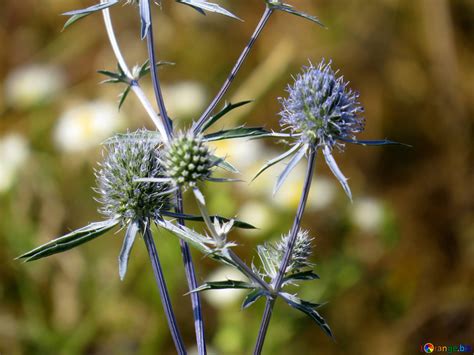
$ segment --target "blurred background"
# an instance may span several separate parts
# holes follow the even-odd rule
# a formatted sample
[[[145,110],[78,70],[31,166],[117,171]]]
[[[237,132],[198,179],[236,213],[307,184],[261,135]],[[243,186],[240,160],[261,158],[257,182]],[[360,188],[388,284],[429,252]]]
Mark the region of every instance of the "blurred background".
[[[322,160],[318,160],[315,178],[303,224],[315,238],[313,261],[321,280],[303,285],[296,291],[307,300],[328,303],[320,310],[334,331],[337,342],[330,341],[308,318],[278,302],[265,345],[265,354],[417,354],[426,341],[441,345],[474,344],[474,218],[473,208],[474,4],[471,0],[365,1],[289,0],[299,9],[318,16],[329,29],[284,13],[274,14],[226,98],[231,101],[256,100],[224,119],[219,128],[243,123],[278,128],[278,97],[285,95],[285,86],[303,65],[329,58],[360,95],[368,125],[359,139],[387,138],[410,144],[413,148],[348,146],[344,153],[334,155],[353,188],[354,202],[350,203]],[[117,106],[121,85],[100,85],[99,69],[115,70],[116,63],[106,38],[100,14],[92,15],[61,33],[66,18],[59,13],[92,5],[94,0],[3,1],[0,22],[0,354],[173,354],[174,351],[143,242],[135,246],[126,280],[120,283],[116,265],[123,234],[109,234],[69,252],[28,264],[13,260],[24,251],[100,218],[94,198],[94,170],[101,159],[101,141],[115,133],[152,125],[134,96],[130,95],[119,113]],[[159,59],[177,63],[160,69],[167,106],[177,125],[185,127],[200,114],[221,85],[250,36],[264,9],[262,0],[218,2],[244,19],[244,23],[213,14],[202,16],[190,8],[165,0],[161,11],[155,6],[155,28]],[[299,197],[305,164],[297,168],[281,192],[272,198],[272,185],[282,165],[271,170],[253,183],[208,185],[205,190],[212,212],[243,219],[261,228],[254,231],[236,231],[232,236],[241,245],[235,250],[250,264],[255,257],[256,244],[275,239],[289,230]],[[204,295],[204,312],[210,352],[217,354],[248,354],[254,346],[264,302],[240,312],[241,293],[216,292]],[[183,334],[192,351],[194,332],[178,241],[167,233],[157,233],[156,239]],[[272,141],[232,141],[215,147],[242,171],[242,178],[248,182],[265,161],[282,152],[285,147]],[[138,12],[134,6],[116,6],[112,11],[121,46],[130,66],[145,62],[146,46],[139,38]],[[199,281],[240,276],[195,253]],[[141,82],[152,99],[149,78]],[[191,198],[186,210],[196,211]]]

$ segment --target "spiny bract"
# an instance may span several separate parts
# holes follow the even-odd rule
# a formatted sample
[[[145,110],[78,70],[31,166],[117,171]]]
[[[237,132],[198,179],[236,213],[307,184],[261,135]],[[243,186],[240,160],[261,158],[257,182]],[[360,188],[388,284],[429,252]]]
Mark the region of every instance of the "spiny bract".
[[[163,162],[166,169],[166,175],[172,180],[175,185],[183,187],[191,187],[195,186],[197,182],[207,179],[211,174],[211,170],[214,165],[209,148],[203,143],[202,136],[189,133],[179,133],[173,140],[170,145],[164,153]]]
[[[137,181],[137,179],[152,178],[164,178],[164,169],[159,160],[157,151],[161,146],[154,136],[144,129],[131,133],[114,136],[105,142],[105,152],[106,156],[104,162],[100,164],[100,168],[96,173],[98,187],[96,191],[100,194],[99,202],[103,203],[100,212],[109,218],[120,218],[125,224],[131,220],[143,220],[149,218],[156,218],[162,210],[168,210],[171,206],[171,196],[165,192],[171,189],[168,183],[147,182]]]
[[[358,94],[347,88],[348,83],[344,81],[342,77],[336,77],[337,73],[332,70],[331,62],[327,63],[323,60],[316,68],[312,64],[304,68],[304,72],[297,76],[293,85],[287,87],[288,97],[279,99],[284,109],[280,113],[281,118],[280,123],[283,127],[290,129],[292,133],[299,135],[302,142],[331,148],[344,145],[336,139],[352,139],[356,133],[363,131],[364,127],[364,119],[358,115],[364,111],[358,100]]]

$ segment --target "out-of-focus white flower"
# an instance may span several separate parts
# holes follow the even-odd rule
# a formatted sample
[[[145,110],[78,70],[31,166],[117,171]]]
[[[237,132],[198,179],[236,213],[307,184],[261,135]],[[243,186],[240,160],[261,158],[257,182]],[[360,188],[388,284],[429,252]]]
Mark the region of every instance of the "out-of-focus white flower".
[[[265,146],[261,141],[255,140],[249,140],[245,138],[241,139],[224,140],[210,143],[216,149],[215,153],[220,157],[224,157],[240,171],[244,172],[257,163],[260,164],[264,161],[264,156],[266,156],[267,150]]]
[[[203,109],[207,99],[207,95],[203,86],[197,82],[189,81],[185,81],[170,85],[163,85],[163,93],[169,115],[173,118],[190,117],[197,114],[201,110]]]
[[[100,101],[83,103],[65,110],[60,117],[54,133],[54,140],[59,149],[69,152],[81,152],[96,146],[122,127],[123,120],[115,104],[108,102]]]
[[[63,73],[57,66],[35,64],[27,66],[20,67],[10,73],[6,79],[5,84],[5,98],[6,103],[14,107],[21,108],[26,108],[49,99],[63,88],[65,84],[65,79]]]
[[[229,306],[242,301],[246,290],[222,289],[224,290],[216,290],[204,291],[203,294],[204,298],[213,306],[216,308],[225,308]],[[235,269],[228,266],[224,266],[219,268],[212,273],[207,277],[207,281],[222,281],[229,280],[248,281],[248,279],[241,273]]]
[[[309,210],[321,210],[327,208],[334,200],[338,191],[333,179],[321,176],[315,176],[312,183],[310,193],[309,193],[307,205]]]
[[[18,134],[12,133],[0,138],[0,193],[8,190],[13,184],[17,175],[18,171],[28,158],[29,154],[29,149],[28,144],[25,138]]]
[[[381,226],[383,222],[384,214],[384,208],[381,202],[373,198],[366,198],[355,201],[352,207],[351,214],[352,220],[355,225],[362,230],[369,232],[376,232]]]
[[[267,230],[273,226],[274,220],[271,209],[269,204],[267,204],[257,201],[251,201],[246,203],[242,206],[237,214],[239,219],[244,221],[262,230]],[[242,229],[240,233],[247,235],[253,235],[261,233],[259,230],[246,229]]]

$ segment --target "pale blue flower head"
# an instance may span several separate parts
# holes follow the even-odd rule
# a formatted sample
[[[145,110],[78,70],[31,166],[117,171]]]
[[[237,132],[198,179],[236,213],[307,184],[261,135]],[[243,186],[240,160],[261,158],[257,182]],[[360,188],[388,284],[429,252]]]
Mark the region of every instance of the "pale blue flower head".
[[[337,140],[354,139],[356,134],[364,130],[364,119],[359,115],[364,111],[358,100],[358,94],[347,88],[348,84],[342,77],[337,77],[337,73],[331,67],[331,62],[322,61],[316,67],[311,64],[304,68],[303,74],[298,74],[293,84],[288,86],[287,91],[289,95],[285,98],[280,98],[283,109],[280,113],[281,118],[280,123],[281,125],[300,137],[301,142],[312,144],[318,147],[327,147],[331,149],[335,146],[340,148],[344,145]]]

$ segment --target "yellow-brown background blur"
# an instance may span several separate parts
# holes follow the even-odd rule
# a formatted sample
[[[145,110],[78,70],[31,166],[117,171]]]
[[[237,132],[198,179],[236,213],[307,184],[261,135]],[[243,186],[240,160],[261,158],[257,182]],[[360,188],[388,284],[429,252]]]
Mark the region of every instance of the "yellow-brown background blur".
[[[283,95],[286,83],[310,60],[330,59],[361,96],[368,125],[360,139],[388,138],[410,144],[414,148],[349,146],[344,153],[335,156],[352,187],[355,200],[351,205],[321,159],[318,160],[316,182],[303,223],[316,238],[313,259],[321,279],[297,290],[309,300],[328,303],[320,310],[334,330],[337,342],[330,341],[311,321],[282,303],[277,304],[265,347],[265,354],[417,354],[424,343],[474,345],[474,249],[472,123],[474,108],[474,3],[470,0],[361,1],[297,0],[289,1],[300,9],[319,16],[328,30],[294,16],[278,12],[270,21],[227,97],[233,101],[255,98],[255,103],[224,120],[220,128],[243,122],[277,129],[279,105],[276,98]],[[114,70],[116,63],[108,44],[99,13],[89,17],[61,33],[64,11],[90,6],[94,1],[64,0],[2,1],[0,16],[0,354],[170,354],[174,352],[143,243],[135,245],[126,281],[119,282],[116,261],[123,234],[110,234],[74,250],[26,265],[13,258],[38,244],[102,217],[96,212],[93,169],[101,158],[99,142],[114,132],[152,125],[131,94],[118,117],[115,107],[120,86],[99,85],[98,69]],[[263,0],[219,2],[246,21],[242,23],[217,15],[202,16],[188,7],[164,0],[162,11],[155,7],[155,27],[159,58],[177,64],[160,69],[171,114],[182,128],[197,116],[218,89],[248,39],[263,10]],[[242,245],[236,249],[249,263],[255,258],[255,244],[274,239],[290,228],[301,180],[299,171],[276,201],[267,193],[278,167],[259,183],[206,186],[212,212],[245,218],[263,229],[253,232],[237,232],[232,235]],[[221,294],[203,299],[208,344],[218,355],[251,353],[264,304],[240,312],[240,296]],[[187,344],[193,346],[193,324],[177,239],[165,233],[156,236],[178,319]],[[130,65],[144,62],[146,55],[145,44],[139,40],[138,14],[134,6],[117,6],[112,11],[121,45]],[[285,148],[271,142],[249,144],[241,141],[216,147],[244,170],[244,178],[248,180],[263,161]],[[213,272],[228,275],[219,265],[194,254],[200,282]],[[143,84],[151,94],[147,77]]]

